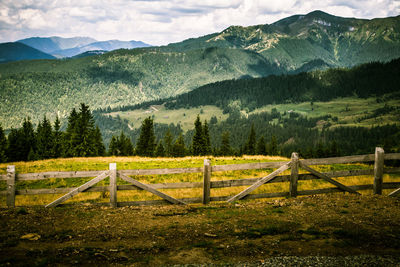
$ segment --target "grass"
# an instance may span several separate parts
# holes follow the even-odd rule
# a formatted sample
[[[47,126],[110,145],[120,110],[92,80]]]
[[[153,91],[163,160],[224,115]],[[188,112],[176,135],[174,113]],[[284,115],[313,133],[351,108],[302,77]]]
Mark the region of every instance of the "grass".
[[[168,158],[115,157],[97,157],[93,158],[78,158],[45,160],[32,162],[23,162],[9,163],[15,165],[18,173],[55,171],[100,170],[107,170],[109,162],[116,162],[119,169],[179,168],[196,167],[203,166],[204,157]],[[16,181],[17,190],[26,189],[55,188],[67,188],[78,187],[92,178],[76,178],[60,179],[50,178],[45,180],[31,181]],[[190,174],[178,174],[133,176],[134,179],[147,184],[162,183],[197,182],[203,182],[203,173],[192,173]],[[262,169],[260,170],[252,170],[217,172],[212,173],[211,181],[231,180],[266,177],[273,169]],[[238,164],[242,163],[276,161],[286,161],[290,159],[279,157],[253,156],[246,156],[242,157],[211,157],[212,165]],[[16,206],[45,205],[64,195],[62,194],[42,194],[40,195],[16,195]],[[147,191],[135,190],[118,191],[118,202],[153,200],[161,199]],[[86,202],[90,203],[99,202],[109,202],[109,192],[86,192],[77,195],[70,199],[66,203]],[[159,190],[175,198],[202,198],[202,188],[165,189]],[[360,169],[372,169],[369,165],[354,163],[356,164],[338,164],[323,166],[314,166],[318,171],[323,172]],[[282,192],[288,192],[289,182],[272,183],[263,185],[251,193],[254,194]],[[322,180],[299,180],[298,185],[298,191],[335,187],[333,185]],[[339,182],[349,186],[356,185],[373,184],[373,176],[357,176],[355,177],[348,177],[334,178]],[[240,187],[211,188],[211,196],[234,196],[249,186],[238,186]],[[400,182],[400,174],[384,174],[384,182]],[[100,182],[95,186],[109,186],[109,178]],[[6,190],[6,181],[0,181],[0,192]],[[0,195],[0,206],[5,206],[5,195]],[[5,174],[7,164],[0,164],[0,171]],[[364,190],[361,194],[371,194],[373,190]],[[282,175],[290,175],[290,169],[282,173]],[[118,184],[129,184],[119,179],[118,179]],[[272,212],[279,213],[285,211],[278,209]],[[386,194],[392,190],[383,190]],[[341,211],[346,213],[346,208]],[[301,169],[299,173],[305,173]]]
[[[131,111],[115,112],[110,113],[105,115],[120,116],[121,119],[125,119],[129,121],[129,125],[133,128],[137,128],[141,127],[141,122],[146,118],[150,116],[154,116],[154,122],[156,123],[171,124],[169,123],[177,124],[179,123],[184,131],[186,131],[193,128],[193,124],[196,119],[197,115],[200,115],[200,119],[203,121],[205,120],[209,121],[213,115],[220,121],[226,120],[228,118],[228,114],[223,114],[221,109],[215,106],[208,105],[196,108],[171,110],[167,110],[163,105],[156,105],[152,108],[144,109],[139,109]]]
[[[368,115],[372,115],[377,109],[382,108],[386,105],[396,107],[400,107],[400,99],[389,99],[382,102],[378,103],[376,98],[371,97],[366,99],[353,97],[347,97],[345,98],[340,98],[325,102],[314,102],[312,106],[310,102],[267,105],[250,113],[270,112],[274,107],[281,113],[292,111],[296,112],[308,117],[319,117],[329,115],[333,117],[337,117],[339,121],[335,121],[329,118],[329,123],[331,123],[331,127],[344,126],[359,126],[368,127],[388,124],[399,124],[400,118],[399,110],[392,111],[372,118],[368,118]]]

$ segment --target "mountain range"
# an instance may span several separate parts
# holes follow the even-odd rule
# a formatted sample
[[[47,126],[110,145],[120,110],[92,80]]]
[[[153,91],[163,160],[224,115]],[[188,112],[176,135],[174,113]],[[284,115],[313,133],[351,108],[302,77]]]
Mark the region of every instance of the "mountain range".
[[[63,60],[52,59],[29,61],[22,61],[0,64],[0,96],[2,100],[0,122],[5,128],[18,127],[24,117],[30,116],[35,123],[45,115],[52,120],[57,114],[64,119],[70,110],[81,102],[88,104],[92,109],[114,107],[138,104],[147,101],[172,97],[188,92],[207,84],[225,80],[261,77],[272,75],[283,75],[319,69],[351,67],[356,65],[373,61],[387,62],[400,56],[400,16],[371,20],[337,17],[317,10],[305,15],[295,15],[270,24],[252,26],[248,27],[232,26],[220,32],[159,47],[145,47],[127,50],[123,49],[101,54],[105,50],[116,47],[114,42],[97,43],[90,39],[84,38],[65,41],[56,38],[52,40],[37,38],[24,39],[26,42],[50,53],[76,51],[83,52],[87,46],[98,51],[88,54],[92,56]],[[124,44],[134,46],[134,43]]]
[[[12,42],[0,44],[0,54],[4,54],[2,62],[6,62],[19,60],[42,59],[50,59],[70,57],[91,55],[91,53],[85,55],[85,52],[98,51],[106,52],[118,49],[131,49],[141,47],[149,47],[150,45],[140,41],[121,41],[117,40],[99,41],[92,38],[84,37],[63,38],[61,37],[34,37],[30,38],[22,39],[12,43]],[[37,49],[41,53],[36,52]]]

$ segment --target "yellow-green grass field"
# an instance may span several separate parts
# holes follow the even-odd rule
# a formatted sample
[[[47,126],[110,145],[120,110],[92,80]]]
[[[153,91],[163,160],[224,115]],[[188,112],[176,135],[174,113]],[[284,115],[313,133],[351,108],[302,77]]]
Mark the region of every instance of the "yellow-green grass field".
[[[120,157],[96,157],[92,158],[74,158],[45,160],[30,162],[21,162],[5,164],[0,164],[0,172],[5,175],[7,165],[15,165],[17,173],[25,173],[55,171],[74,171],[107,170],[110,163],[115,162],[118,169],[144,169],[177,168],[199,167],[203,166],[204,157],[166,158]],[[51,178],[46,180],[32,181],[17,181],[17,190],[24,189],[57,188],[66,188],[77,187],[92,178],[79,178],[59,179]],[[147,184],[160,183],[203,182],[203,173],[191,173],[189,174],[179,174],[132,176],[137,180]],[[218,165],[278,161],[289,161],[289,159],[281,157],[259,156],[244,156],[242,157],[209,157],[212,165]],[[264,177],[273,171],[272,169],[263,169],[261,170],[251,170],[220,172],[212,173],[211,181],[229,180]],[[43,194],[39,195],[16,195],[16,206],[45,205],[63,195],[61,194]],[[87,192],[78,194],[65,203],[82,202],[86,203],[99,202],[109,202],[109,192]],[[148,192],[133,190],[131,191],[118,191],[118,202],[132,201],[153,200],[160,198]],[[190,198],[202,196],[202,188],[190,188],[188,189],[165,189],[159,190],[176,198]],[[359,164],[336,164],[327,166],[317,166],[316,169],[323,172],[344,170],[363,169],[372,169],[373,165]],[[289,182],[267,184],[262,186],[253,192],[253,194],[279,192],[287,192],[289,188]],[[322,180],[299,181],[298,191],[334,187],[333,185]],[[350,177],[336,178],[334,179],[346,185],[354,185],[373,184],[373,176]],[[247,186],[220,188],[211,189],[211,196],[232,196],[244,190]],[[400,174],[384,174],[384,182],[400,182]],[[100,182],[95,186],[106,186],[109,182],[108,178]],[[0,196],[0,206],[5,206],[5,194]],[[6,182],[1,180],[0,191],[6,190]],[[372,194],[372,190],[368,190],[360,192],[366,194]],[[122,180],[118,179],[118,184],[128,184]],[[290,169],[282,174],[290,174]],[[384,190],[385,195],[392,190]],[[300,169],[300,174],[305,172]]]

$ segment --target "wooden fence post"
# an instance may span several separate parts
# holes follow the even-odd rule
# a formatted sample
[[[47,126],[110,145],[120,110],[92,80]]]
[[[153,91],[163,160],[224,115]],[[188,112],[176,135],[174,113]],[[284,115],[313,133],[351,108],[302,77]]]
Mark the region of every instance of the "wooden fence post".
[[[210,189],[211,171],[211,164],[209,159],[204,159],[204,164],[203,183],[203,204],[209,204],[210,200]]]
[[[290,179],[289,196],[292,197],[296,197],[297,195],[298,176],[299,163],[299,159],[298,154],[299,153],[293,152],[291,156],[291,174]]]
[[[9,165],[11,166],[7,166],[7,206],[13,208],[15,207],[15,166],[13,165]]]
[[[114,208],[117,207],[117,168],[116,163],[110,163],[109,166],[109,172],[110,183],[109,187],[110,197],[110,206]]]
[[[383,174],[384,164],[384,150],[380,147],[376,147],[375,155],[374,174],[374,181],[373,188],[374,194],[378,194],[381,195],[382,193]]]

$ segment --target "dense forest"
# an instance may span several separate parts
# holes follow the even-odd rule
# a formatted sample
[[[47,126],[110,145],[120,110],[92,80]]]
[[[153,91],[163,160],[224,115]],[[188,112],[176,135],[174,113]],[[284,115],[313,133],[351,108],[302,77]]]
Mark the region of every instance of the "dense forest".
[[[354,96],[365,98],[372,96],[377,97],[391,93],[393,97],[400,98],[400,58],[385,63],[377,62],[364,64],[348,69],[336,69],[320,70],[295,74],[270,75],[266,77],[258,78],[245,77],[212,83],[202,86],[192,91],[172,98],[156,100],[134,105],[123,106],[114,108],[99,109],[100,112],[125,111],[148,107],[152,105],[159,105],[164,103],[168,109],[173,109],[197,107],[207,105],[216,105],[228,113],[233,109],[239,109],[251,111],[255,109],[269,104],[290,103],[296,103],[310,101],[327,101],[341,97]]]
[[[251,115],[247,118],[240,115],[240,112],[232,113],[226,121],[218,122],[217,117],[212,117],[210,121],[201,121],[198,115],[193,125],[193,129],[184,133],[179,125],[166,125],[154,124],[153,119],[149,117],[142,121],[142,126],[137,130],[120,131],[120,135],[113,135],[106,150],[99,127],[95,125],[94,117],[87,105],[82,104],[78,111],[73,109],[69,115],[67,125],[64,131],[60,131],[60,122],[57,118],[52,125],[45,116],[35,129],[29,119],[25,119],[21,129],[12,129],[7,138],[0,126],[0,162],[21,161],[65,157],[82,157],[112,155],[122,156],[133,155],[152,157],[178,157],[190,155],[214,155],[218,156],[235,155],[278,155],[289,156],[294,151],[298,151],[303,158],[361,154],[372,153],[375,146],[381,146],[388,152],[400,152],[400,127],[395,125],[388,125],[370,128],[356,127],[341,127],[319,130],[316,125],[322,122],[326,122],[331,117],[308,118],[294,112],[283,114],[275,110]],[[108,121],[107,125],[120,124],[117,120],[110,117],[102,117],[103,121]]]

